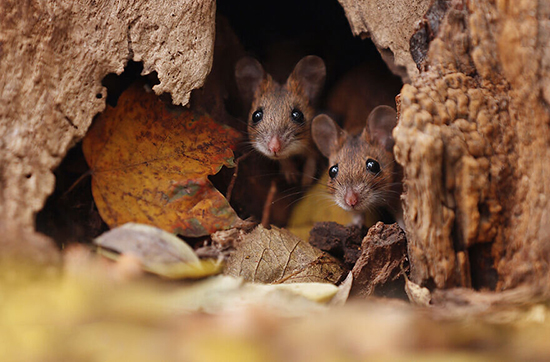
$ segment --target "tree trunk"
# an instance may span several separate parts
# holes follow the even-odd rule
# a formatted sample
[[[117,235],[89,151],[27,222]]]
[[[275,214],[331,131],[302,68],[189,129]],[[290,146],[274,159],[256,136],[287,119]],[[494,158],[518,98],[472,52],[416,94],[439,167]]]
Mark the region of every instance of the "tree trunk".
[[[410,51],[420,70],[419,74],[409,71],[411,83],[403,87],[400,99],[400,120],[394,133],[396,158],[404,167],[405,181],[404,205],[411,266],[411,279],[417,283],[443,288],[460,286],[501,290],[528,284],[545,294],[549,293],[550,225],[549,193],[550,189],[550,132],[549,128],[550,76],[550,4],[533,0],[517,2],[489,1],[435,1],[410,37]],[[367,24],[378,23],[366,4],[347,14],[352,23],[358,19]],[[399,43],[399,32],[389,34],[390,42]],[[378,33],[367,26],[376,44]],[[389,28],[395,25],[392,19],[386,21]]]

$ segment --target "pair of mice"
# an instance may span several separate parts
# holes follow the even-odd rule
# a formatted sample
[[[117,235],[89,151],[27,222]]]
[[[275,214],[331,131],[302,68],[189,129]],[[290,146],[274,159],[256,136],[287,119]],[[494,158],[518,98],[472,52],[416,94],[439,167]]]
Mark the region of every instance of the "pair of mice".
[[[315,116],[315,102],[324,84],[327,70],[322,59],[316,56],[309,55],[300,60],[284,84],[279,84],[266,72],[258,61],[249,57],[243,58],[236,64],[235,73],[237,83],[241,96],[246,103],[251,105],[247,122],[250,142],[257,151],[272,159],[279,161],[282,172],[288,182],[295,182],[297,173],[292,158],[297,156],[306,158],[301,180],[303,185],[311,183],[315,173],[317,153],[313,146],[313,142],[322,154],[329,159],[329,173],[328,189],[338,205],[354,214],[353,224],[362,225],[365,212],[384,207],[393,214],[402,227],[401,207],[399,201],[401,185],[398,169],[394,159],[392,131],[396,124],[397,118],[395,110],[387,106],[378,106],[370,114],[362,131],[354,134],[342,129],[328,115],[322,114]]]

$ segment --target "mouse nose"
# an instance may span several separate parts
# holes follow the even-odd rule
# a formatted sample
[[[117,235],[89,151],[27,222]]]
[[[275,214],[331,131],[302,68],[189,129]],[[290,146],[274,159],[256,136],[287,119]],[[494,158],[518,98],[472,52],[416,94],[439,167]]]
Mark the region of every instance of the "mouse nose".
[[[344,200],[348,206],[353,207],[358,203],[358,195],[352,190],[347,190],[346,194],[345,195]]]
[[[268,148],[272,153],[276,155],[281,149],[282,148],[281,141],[278,136],[273,136],[270,140],[268,144]]]

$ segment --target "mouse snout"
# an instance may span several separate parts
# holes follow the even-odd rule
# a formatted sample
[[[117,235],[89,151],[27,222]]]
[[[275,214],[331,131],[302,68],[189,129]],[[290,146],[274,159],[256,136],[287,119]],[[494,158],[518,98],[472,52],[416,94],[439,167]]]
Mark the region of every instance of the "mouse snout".
[[[267,146],[269,151],[275,155],[281,151],[282,147],[282,143],[279,137],[275,135],[269,141]]]
[[[352,208],[356,206],[359,200],[359,198],[358,194],[354,191],[350,189],[348,189],[345,194],[344,199],[345,203]]]

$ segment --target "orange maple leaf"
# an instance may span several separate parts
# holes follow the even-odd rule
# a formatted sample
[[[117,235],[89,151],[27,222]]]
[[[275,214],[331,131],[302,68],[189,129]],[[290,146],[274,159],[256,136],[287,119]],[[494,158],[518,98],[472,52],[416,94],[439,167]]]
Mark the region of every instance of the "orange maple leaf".
[[[230,228],[238,218],[235,212],[224,197],[210,182],[207,177],[218,172],[223,165],[233,167],[233,151],[239,139],[239,133],[229,127],[218,124],[206,115],[198,115],[187,109],[175,111],[168,110],[156,95],[147,92],[139,84],[131,87],[122,94],[115,108],[109,107],[97,118],[83,141],[83,151],[92,172],[92,193],[100,214],[105,222],[112,228],[127,222],[137,222],[151,225],[185,236],[195,237],[209,234],[220,229]]]

